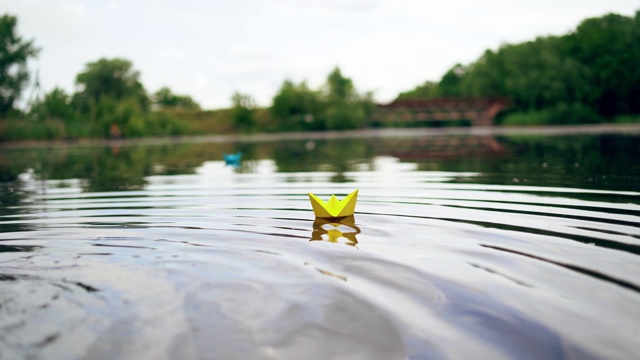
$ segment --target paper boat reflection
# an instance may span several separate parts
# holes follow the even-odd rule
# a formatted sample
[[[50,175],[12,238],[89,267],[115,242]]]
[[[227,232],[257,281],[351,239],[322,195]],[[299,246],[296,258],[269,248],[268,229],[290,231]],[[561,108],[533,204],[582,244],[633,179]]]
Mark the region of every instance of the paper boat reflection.
[[[313,224],[313,230],[310,241],[326,241],[336,243],[344,243],[348,245],[354,246],[358,243],[357,236],[361,231],[355,224],[355,218],[353,215],[338,219],[316,218]]]

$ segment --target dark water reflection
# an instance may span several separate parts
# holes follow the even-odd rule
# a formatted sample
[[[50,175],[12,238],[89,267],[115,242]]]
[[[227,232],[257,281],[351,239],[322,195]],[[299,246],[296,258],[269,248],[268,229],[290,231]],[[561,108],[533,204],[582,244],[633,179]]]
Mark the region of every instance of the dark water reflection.
[[[391,157],[425,171],[450,171],[479,173],[469,181],[493,184],[547,186],[566,186],[587,189],[639,191],[640,185],[636,180],[639,176],[640,140],[639,136],[611,135],[596,136],[528,137],[487,136],[416,138],[338,139],[330,140],[298,140],[249,143],[186,143],[152,146],[139,146],[116,144],[102,148],[88,147],[67,147],[20,149],[4,149],[0,163],[0,178],[6,183],[15,180],[28,169],[32,170],[38,179],[83,179],[83,190],[91,191],[135,190],[145,188],[145,176],[191,174],[205,161],[221,160],[223,154],[241,152],[243,163],[238,172],[255,172],[256,160],[273,160],[278,172],[303,172],[330,171],[334,182],[350,181],[344,173],[372,166],[375,158]]]
[[[358,245],[357,236],[361,231],[356,225],[354,215],[338,219],[333,219],[315,218],[313,225],[313,231],[311,237],[311,241],[326,241],[334,243],[342,242],[352,246]]]
[[[228,143],[182,143],[147,146],[117,143],[104,147],[5,148],[0,153],[0,359],[21,358],[172,359],[176,358],[377,359],[424,358],[632,358],[637,355],[640,325],[640,136],[620,135],[546,137],[482,136],[467,137],[319,139]],[[355,216],[334,220],[314,219],[306,193],[344,196],[357,187],[361,190]],[[239,166],[226,166],[222,155],[243,152]]]

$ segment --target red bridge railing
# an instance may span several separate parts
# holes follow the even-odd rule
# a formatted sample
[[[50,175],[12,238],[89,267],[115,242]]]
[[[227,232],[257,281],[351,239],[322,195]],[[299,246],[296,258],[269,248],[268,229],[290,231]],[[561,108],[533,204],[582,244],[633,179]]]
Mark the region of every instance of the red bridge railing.
[[[428,121],[469,120],[476,126],[491,126],[496,115],[506,107],[509,101],[504,98],[441,98],[439,99],[400,99],[385,105],[378,105],[372,117],[373,122],[395,122]]]

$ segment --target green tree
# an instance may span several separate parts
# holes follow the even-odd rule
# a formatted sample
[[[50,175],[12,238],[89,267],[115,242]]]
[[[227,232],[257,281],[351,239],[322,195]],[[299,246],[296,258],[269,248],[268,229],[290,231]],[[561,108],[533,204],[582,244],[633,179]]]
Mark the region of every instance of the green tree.
[[[505,96],[510,97],[518,108],[528,110],[552,107],[560,103],[591,102],[593,95],[592,86],[588,79],[589,70],[579,62],[562,54],[563,39],[556,37],[543,37],[534,41],[513,45],[505,45],[496,53],[489,51],[478,61],[471,66],[462,83],[462,93],[468,96]]]
[[[33,40],[27,41],[24,40],[16,33],[17,17],[6,14],[0,17],[0,115],[6,115],[9,111],[13,109],[15,101],[20,97],[22,91],[29,81],[29,73],[27,67],[27,61],[38,54],[39,50],[33,44]]]
[[[335,67],[333,71],[328,76],[326,83],[326,90],[329,101],[353,102],[358,100],[358,95],[351,79],[343,76],[339,68]]]
[[[579,61],[565,54],[565,37],[550,36],[523,43],[503,45],[497,52],[488,51],[477,61],[469,66],[468,70],[460,85],[462,94],[466,96],[498,96],[510,98],[515,111],[533,114],[543,123],[563,123],[596,122],[600,120],[593,103],[596,90],[593,83],[589,80],[590,69]]]
[[[598,110],[602,115],[608,116],[640,110],[640,69],[638,65],[640,61],[640,10],[635,14],[635,19],[615,14],[609,14],[602,17],[587,19],[580,24],[574,32],[566,37],[566,53],[590,69],[589,76],[589,81],[595,85],[595,99]]]
[[[200,105],[189,96],[183,95],[179,95],[175,94],[167,87],[163,87],[153,94],[152,99],[154,104],[162,108],[192,109],[196,110],[200,110]]]
[[[560,123],[595,122],[626,113],[640,113],[640,60],[640,10],[633,18],[612,14],[585,20],[572,32],[563,36],[540,37],[534,40],[517,44],[504,44],[496,51],[488,50],[476,61],[467,66],[457,65],[445,74],[437,84],[403,93],[400,97],[421,94],[425,97],[440,96],[500,96],[510,98],[513,106],[512,123],[525,122]]]
[[[79,73],[76,78],[77,91],[72,98],[72,104],[78,113],[79,117],[90,120],[94,126],[96,132],[105,136],[117,137],[124,136],[140,136],[154,132],[155,124],[152,124],[148,115],[150,102],[145,90],[139,79],[141,74],[135,69],[130,61],[118,58],[112,59],[103,58],[93,62],[87,63],[83,72]]]
[[[353,84],[352,80],[342,75],[339,68],[337,66],[329,75],[325,87],[325,100],[323,116],[327,129],[334,130],[338,130],[358,128],[364,127],[368,116],[369,107],[366,102],[357,92]]]
[[[462,86],[463,80],[468,70],[467,67],[460,64],[457,64],[445,73],[439,82],[427,81],[423,84],[410,91],[401,93],[398,97],[400,99],[421,99],[448,97],[457,97],[464,96],[464,91]]]
[[[144,112],[148,110],[150,102],[143,86],[139,80],[141,74],[134,69],[131,62],[127,60],[118,58],[112,59],[108,59],[102,58],[95,62],[91,62],[86,65],[85,70],[77,75],[76,79],[76,83],[79,89],[74,98],[74,102],[82,112],[91,114],[94,121],[98,115],[97,112],[101,106],[100,103],[104,101],[110,103],[124,101],[134,105]]]
[[[272,105],[269,110],[273,118],[277,121],[279,130],[320,130],[325,128],[320,116],[321,102],[320,93],[309,89],[305,81],[297,85],[289,80],[285,80],[278,92],[274,97]]]
[[[400,99],[411,99],[430,98],[434,98],[438,97],[438,82],[430,81],[426,81],[426,82],[412,90],[400,93],[398,97]]]
[[[239,129],[244,131],[248,131],[255,125],[256,121],[255,111],[256,107],[255,101],[248,95],[237,92],[235,92],[232,97],[233,107],[232,117],[234,125]]]
[[[463,93],[461,85],[463,79],[466,74],[467,70],[464,66],[460,64],[456,64],[454,67],[445,73],[438,84],[436,93],[438,97],[460,97]]]
[[[56,87],[51,92],[47,93],[43,100],[33,105],[30,112],[39,119],[44,119],[48,118],[53,119],[59,119],[67,122],[75,120],[76,114],[71,104],[71,98],[63,89]]]

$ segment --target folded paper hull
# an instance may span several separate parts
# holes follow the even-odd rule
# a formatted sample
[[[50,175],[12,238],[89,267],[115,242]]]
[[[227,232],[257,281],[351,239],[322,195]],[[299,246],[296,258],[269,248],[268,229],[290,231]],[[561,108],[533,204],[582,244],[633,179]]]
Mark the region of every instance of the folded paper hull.
[[[357,200],[358,190],[356,190],[348,195],[342,200],[338,200],[333,194],[327,202],[326,202],[311,193],[308,194],[315,216],[322,218],[337,218],[349,216],[354,214],[356,202]]]

